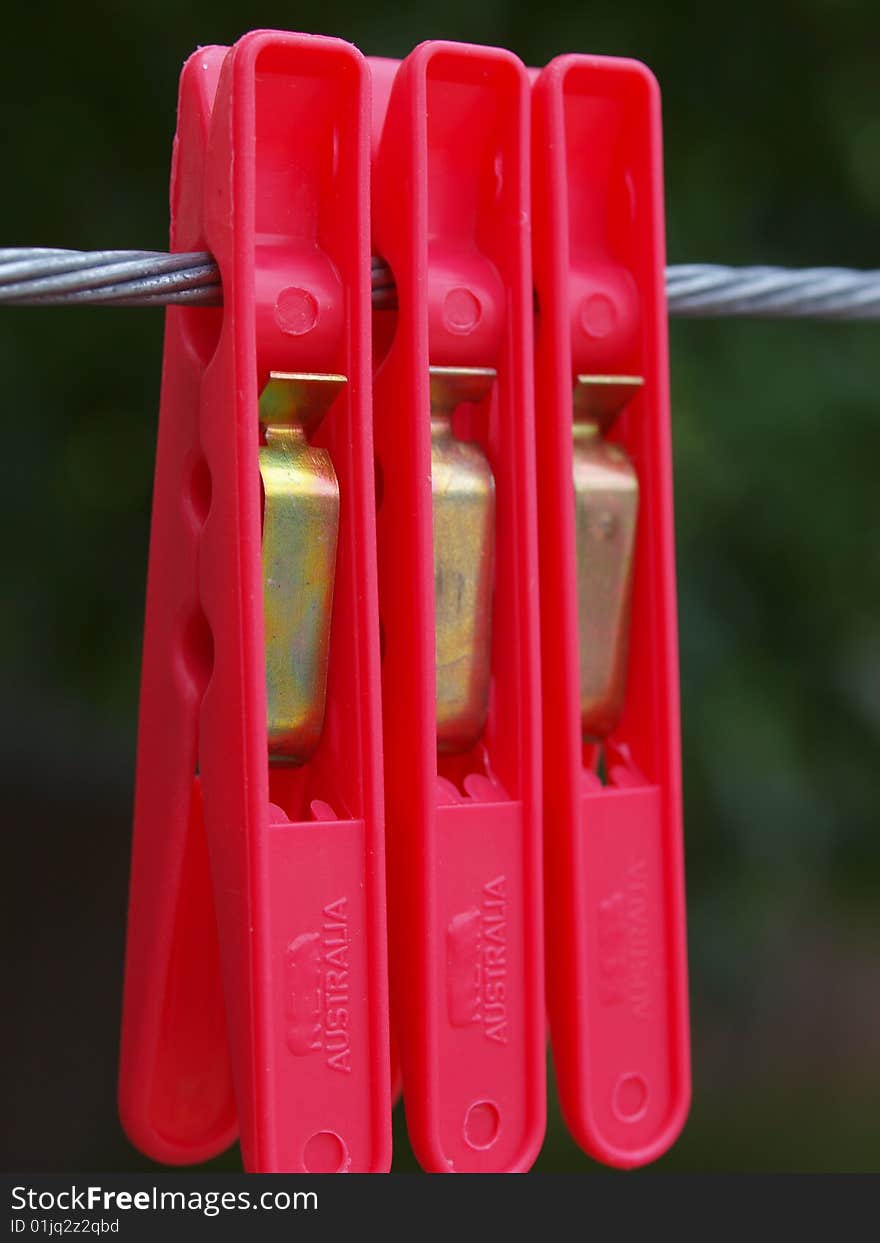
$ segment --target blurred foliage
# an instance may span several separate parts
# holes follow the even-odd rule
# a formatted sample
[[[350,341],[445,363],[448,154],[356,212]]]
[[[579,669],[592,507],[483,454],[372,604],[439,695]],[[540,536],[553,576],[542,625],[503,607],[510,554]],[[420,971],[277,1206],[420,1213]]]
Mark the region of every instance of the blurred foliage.
[[[880,572],[878,498],[880,357],[877,326],[687,322],[673,325],[672,350],[695,1087],[692,1118],[665,1169],[877,1169],[880,1164],[880,815]],[[877,0],[786,0],[718,6],[633,0],[576,7],[565,0],[357,4],[349,0],[247,6],[230,1],[16,5],[7,14],[0,96],[6,170],[0,214],[2,244],[164,248],[167,230],[166,190],[178,71],[198,43],[229,42],[252,26],[290,27],[347,36],[369,54],[400,56],[427,36],[507,45],[533,65],[567,49],[637,56],[654,68],[664,92],[669,260],[880,266],[880,101],[877,90]],[[8,986],[18,1002],[5,1030],[6,1169],[150,1168],[121,1138],[113,1101],[139,653],[162,328],[157,311],[0,309],[4,447],[0,684],[2,688]],[[590,1168],[566,1136],[554,1107],[540,1170]],[[400,1124],[397,1167],[413,1169]]]

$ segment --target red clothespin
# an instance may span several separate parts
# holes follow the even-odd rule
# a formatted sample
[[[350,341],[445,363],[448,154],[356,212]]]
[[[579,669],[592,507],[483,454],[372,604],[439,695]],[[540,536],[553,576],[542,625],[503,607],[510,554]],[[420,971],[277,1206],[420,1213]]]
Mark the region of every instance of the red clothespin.
[[[389,821],[389,911],[393,1016],[401,1058],[408,1129],[420,1163],[434,1172],[526,1170],[537,1155],[545,1125],[545,1033],[541,917],[539,661],[532,379],[532,295],[528,225],[529,85],[522,63],[508,51],[435,41],[421,45],[404,62],[372,61],[374,117],[373,248],[390,264],[397,286],[398,311],[374,315],[376,449],[382,486],[377,522],[383,658],[386,801]]]
[[[655,78],[636,61],[563,55],[536,76],[533,93],[533,190],[535,279],[539,311],[536,339],[536,387],[543,664],[547,987],[553,1052],[563,1113],[577,1142],[610,1165],[631,1166],[654,1160],[676,1139],[687,1114],[690,1090],[680,764],[678,677],[668,378],[660,102]]]
[[[223,275],[224,309],[171,308],[167,320],[146,618],[120,1087],[120,1110],[130,1138],[153,1158],[178,1163],[202,1160],[226,1147],[239,1129],[245,1168],[254,1171],[385,1170],[391,1163],[378,631],[371,431],[368,70],[356,48],[335,39],[257,31],[233,47],[199,50],[184,67],[172,182],[172,250],[211,250]]]

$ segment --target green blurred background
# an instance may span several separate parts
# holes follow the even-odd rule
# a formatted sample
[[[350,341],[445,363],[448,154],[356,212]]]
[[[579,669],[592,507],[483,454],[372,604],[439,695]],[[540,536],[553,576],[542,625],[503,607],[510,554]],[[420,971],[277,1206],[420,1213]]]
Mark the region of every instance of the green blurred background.
[[[880,1166],[880,418],[880,326],[673,322],[672,353],[695,1103],[686,1132],[659,1168],[697,1170],[877,1170]],[[178,69],[198,43],[229,42],[250,27],[284,27],[345,36],[370,54],[400,56],[429,36],[505,45],[533,65],[570,50],[639,56],[655,70],[664,92],[669,260],[880,266],[880,9],[875,0],[743,0],[734,6],[630,0],[574,6],[565,0],[450,0],[443,5],[338,0],[249,6],[231,1],[104,3],[21,5],[6,9],[0,97],[6,171],[0,205],[0,245],[164,248],[168,168]],[[120,1133],[114,1099],[143,600],[163,316],[155,310],[0,309],[3,449],[0,660],[4,883],[3,1168],[34,1171],[151,1169]],[[540,1170],[590,1171],[552,1108]],[[398,1116],[395,1169],[415,1169]],[[219,1167],[238,1168],[234,1152]]]

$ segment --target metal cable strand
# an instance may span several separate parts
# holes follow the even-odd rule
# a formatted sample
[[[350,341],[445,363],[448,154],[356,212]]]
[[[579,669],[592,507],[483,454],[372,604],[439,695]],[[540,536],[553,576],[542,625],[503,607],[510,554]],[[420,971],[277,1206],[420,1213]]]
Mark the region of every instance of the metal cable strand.
[[[861,271],[837,268],[792,269],[762,266],[736,268],[718,265],[693,264],[667,268],[666,277],[669,314],[686,317],[728,317],[842,319],[880,319],[880,271]]]
[[[87,252],[20,248],[0,250],[0,302],[18,305],[66,305],[82,303],[112,303],[118,305],[154,305],[186,303],[217,306],[222,300],[219,273],[211,255],[206,253],[169,254],[164,252],[134,251],[97,251]]]
[[[181,304],[218,306],[222,301],[220,275],[211,255],[203,252],[174,254],[146,251],[79,251],[33,248],[0,249],[0,304],[31,305],[109,304],[120,306]],[[880,319],[880,272],[834,268],[791,269],[765,266],[739,267],[690,263],[665,269],[669,315],[684,317],[800,318],[861,320]],[[389,309],[397,304],[392,273],[379,257],[372,258],[373,306]]]

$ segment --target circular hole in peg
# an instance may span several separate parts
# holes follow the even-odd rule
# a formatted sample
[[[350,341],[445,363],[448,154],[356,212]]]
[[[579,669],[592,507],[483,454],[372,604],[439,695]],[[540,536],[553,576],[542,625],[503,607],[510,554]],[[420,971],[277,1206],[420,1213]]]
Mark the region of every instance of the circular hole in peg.
[[[375,503],[377,514],[382,505],[384,497],[384,473],[381,464],[378,459],[374,459],[374,477]]]
[[[336,1173],[341,1171],[348,1165],[348,1150],[340,1135],[331,1131],[321,1131],[312,1135],[306,1143],[303,1152],[303,1164],[308,1172],[317,1174],[322,1173]]]

